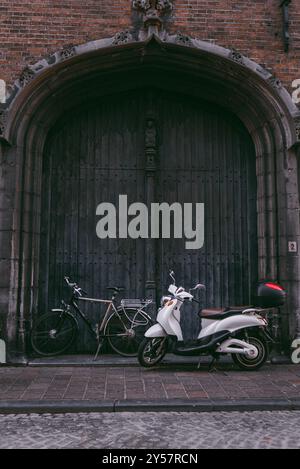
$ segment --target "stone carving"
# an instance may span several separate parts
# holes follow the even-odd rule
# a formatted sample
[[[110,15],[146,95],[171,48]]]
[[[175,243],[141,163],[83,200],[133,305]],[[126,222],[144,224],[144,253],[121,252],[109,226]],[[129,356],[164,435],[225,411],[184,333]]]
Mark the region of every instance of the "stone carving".
[[[153,34],[159,35],[159,33],[162,29],[163,22],[161,17],[173,9],[173,3],[169,0],[132,0],[132,8],[143,14],[143,19],[144,27],[147,32],[148,36],[150,36]]]
[[[140,10],[145,11],[150,8],[150,1],[148,0],[133,0],[132,3],[132,7],[137,10]]]
[[[276,89],[280,89],[282,88],[282,84],[280,80],[274,76],[271,76],[268,80],[269,84],[274,88]]]
[[[50,55],[49,54],[46,58],[46,60],[49,66],[50,65],[54,65],[56,62],[56,55],[54,54]]]
[[[158,11],[159,12],[164,13],[173,9],[173,5],[171,1],[169,0],[133,0],[132,3],[132,7],[137,10],[141,11],[145,14],[149,16],[151,16],[156,15]]]
[[[133,37],[129,30],[128,30],[117,33],[114,37],[113,41],[113,45],[120,45],[128,43],[132,41],[133,39]]]
[[[149,118],[146,123],[145,138],[145,144],[146,148],[151,148],[156,147],[157,133],[154,119],[150,118]]]
[[[76,55],[76,51],[74,46],[72,45],[68,45],[70,46],[66,46],[59,52],[60,60],[62,61],[66,60]]]
[[[176,36],[175,41],[176,43],[185,46],[189,46],[189,47],[193,46],[193,43],[191,38],[187,35],[181,34],[183,33],[178,32]]]
[[[27,66],[22,72],[19,78],[19,82],[22,87],[26,86],[27,84],[31,82],[35,75],[35,73],[31,68]]]
[[[17,89],[21,87],[22,88],[28,84],[34,79],[35,75],[41,72],[50,65],[53,65],[58,62],[66,60],[76,55],[76,49],[74,45],[70,45],[65,47],[61,50],[56,53],[51,55],[31,66],[27,66],[23,69],[16,85]]]
[[[156,123],[154,119],[152,118],[148,118],[146,122],[145,133],[145,144],[146,156],[147,162],[146,169],[151,171],[155,170],[156,164],[155,159],[156,161],[157,145],[157,134]]]
[[[44,65],[40,63],[37,63],[35,66],[35,70],[34,68],[35,73],[36,73],[44,69]]]
[[[16,84],[12,85],[14,86],[8,85],[7,89],[8,95],[6,99],[6,107],[10,107],[9,106],[14,99],[18,93],[20,89]]]
[[[266,78],[267,77],[269,76],[270,72],[262,66],[260,64],[257,68],[256,66],[256,71],[262,75],[262,76]]]
[[[169,0],[158,0],[157,3],[157,9],[160,10],[169,11],[173,9],[173,5],[171,1]]]
[[[242,54],[235,49],[231,49],[231,50],[228,57],[235,62],[240,64],[244,64],[244,58]]]

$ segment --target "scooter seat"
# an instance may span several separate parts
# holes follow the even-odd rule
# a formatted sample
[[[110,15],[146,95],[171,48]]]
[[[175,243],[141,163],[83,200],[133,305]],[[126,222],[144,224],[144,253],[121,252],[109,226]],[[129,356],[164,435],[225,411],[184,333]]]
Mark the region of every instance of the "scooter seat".
[[[219,315],[225,312],[226,310],[226,308],[217,308],[213,309],[203,309],[199,311],[199,313],[201,316],[202,317],[209,317],[213,315]]]
[[[214,320],[220,320],[225,319],[228,317],[240,314],[246,309],[251,307],[249,306],[232,306],[234,307],[225,308],[203,309],[199,311],[199,315],[201,319],[202,318]]]

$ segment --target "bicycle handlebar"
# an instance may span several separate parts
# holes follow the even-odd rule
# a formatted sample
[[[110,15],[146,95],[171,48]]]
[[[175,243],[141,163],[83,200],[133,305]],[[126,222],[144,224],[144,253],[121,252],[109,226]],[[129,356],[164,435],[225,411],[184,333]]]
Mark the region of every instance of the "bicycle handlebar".
[[[79,295],[79,296],[86,295],[87,295],[87,292],[80,287],[79,287],[77,283],[73,282],[70,282],[70,278],[66,276],[65,275],[64,279],[68,287],[72,289],[74,294],[75,293]],[[112,291],[114,296],[115,296],[125,289],[125,287],[108,287],[107,289]]]
[[[87,295],[87,292],[80,287],[75,283],[70,282],[70,278],[66,276],[65,275],[64,279],[67,284],[67,286],[71,288],[73,291],[73,293],[77,293],[79,296],[86,295]]]

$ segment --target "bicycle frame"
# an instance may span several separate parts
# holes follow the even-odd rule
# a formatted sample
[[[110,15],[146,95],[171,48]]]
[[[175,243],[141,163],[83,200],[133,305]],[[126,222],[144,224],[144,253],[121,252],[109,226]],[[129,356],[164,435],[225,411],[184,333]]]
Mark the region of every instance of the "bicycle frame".
[[[114,303],[115,294],[111,300],[97,299],[98,298],[80,297],[73,295],[68,305],[66,305],[69,311],[71,305],[82,319],[85,323],[90,331],[95,337],[98,343],[98,346],[94,358],[94,362],[97,358],[101,347],[101,339],[109,337],[114,337],[116,334],[105,334],[103,333],[105,326],[107,322],[111,316],[111,311],[113,310],[112,314],[116,314],[119,319],[123,325],[126,330],[126,326],[119,312]],[[99,327],[97,323],[95,328],[93,328],[92,324],[78,306],[76,301],[83,301],[91,303],[98,303],[107,304],[108,306]],[[146,318],[148,318],[151,322],[151,319],[145,311],[144,311],[142,306],[136,310],[136,316],[142,311]],[[126,309],[123,305],[119,307],[124,311],[126,317]],[[125,332],[121,334],[117,334],[119,336],[123,336],[127,334]]]
[[[99,340],[100,336],[103,331],[108,320],[112,313],[116,314],[119,319],[125,327],[125,324],[122,318],[122,316],[119,312],[118,308],[114,305],[115,296],[110,300],[106,300],[102,299],[85,297],[80,297],[73,295],[69,303],[70,304],[66,304],[67,308],[72,306],[82,319],[87,326],[91,333],[96,336],[97,340]],[[81,310],[76,302],[77,301],[83,301],[91,303],[98,303],[107,304],[108,306],[99,327],[95,330],[92,324]],[[136,310],[136,314],[137,316],[141,311],[148,319],[152,320],[147,313],[143,309],[144,305]],[[126,309],[124,306],[120,306],[124,312],[126,315]],[[105,334],[105,337],[113,336],[116,334]],[[124,335],[123,333],[118,335]]]
[[[71,306],[72,306],[87,326],[91,333],[95,335],[98,339],[98,333],[103,331],[106,322],[109,316],[112,309],[117,313],[117,310],[113,302],[113,299],[109,300],[98,299],[96,298],[78,297],[73,295],[69,303],[65,304],[69,310]],[[99,303],[108,304],[108,306],[105,313],[100,325],[99,329],[95,330],[92,324],[80,308],[77,303],[77,301],[85,301],[91,303]]]
[[[106,323],[107,319],[109,318],[110,312],[113,309],[115,313],[117,313],[117,309],[114,304],[112,300],[105,300],[93,298],[81,297],[76,300],[92,303],[97,303],[108,304],[108,306],[105,313],[98,330],[100,332],[102,332]],[[73,305],[87,324],[89,324],[90,328],[92,327],[90,322],[83,313],[73,299]]]

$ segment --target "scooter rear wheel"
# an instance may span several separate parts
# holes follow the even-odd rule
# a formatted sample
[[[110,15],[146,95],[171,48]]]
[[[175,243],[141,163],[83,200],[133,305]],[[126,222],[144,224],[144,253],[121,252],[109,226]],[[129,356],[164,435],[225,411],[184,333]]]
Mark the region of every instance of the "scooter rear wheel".
[[[266,342],[262,338],[258,337],[248,337],[246,341],[250,344],[257,348],[258,352],[257,357],[253,358],[245,355],[237,354],[232,354],[232,358],[235,364],[241,369],[247,371],[253,371],[257,370],[263,366],[266,361],[268,357],[268,346]],[[245,341],[245,338],[241,339]]]
[[[139,347],[138,354],[138,360],[141,366],[146,367],[152,367],[159,363],[163,358],[167,352],[168,344],[166,337],[161,337],[157,338],[145,338],[141,343]]]

